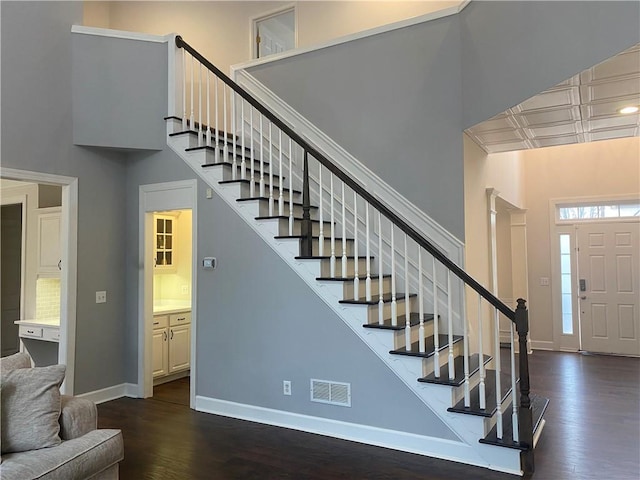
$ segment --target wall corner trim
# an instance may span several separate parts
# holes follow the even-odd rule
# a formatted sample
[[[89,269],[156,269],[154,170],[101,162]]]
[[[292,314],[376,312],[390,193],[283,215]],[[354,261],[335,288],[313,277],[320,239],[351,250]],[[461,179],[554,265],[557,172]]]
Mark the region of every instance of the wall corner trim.
[[[94,27],[90,27],[79,25],[72,25],[71,33],[97,36],[142,41],[158,43],[166,43],[171,35],[166,35],[162,36],[142,33]]]

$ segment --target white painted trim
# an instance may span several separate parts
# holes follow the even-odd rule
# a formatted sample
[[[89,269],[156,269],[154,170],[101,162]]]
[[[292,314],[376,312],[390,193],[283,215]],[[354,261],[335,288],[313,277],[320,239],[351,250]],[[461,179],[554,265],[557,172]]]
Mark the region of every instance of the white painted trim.
[[[545,341],[531,340],[531,348],[534,350],[543,350],[552,351],[556,350],[554,347],[554,342],[550,341]]]
[[[484,467],[488,464],[473,461],[476,457],[475,453],[471,447],[465,443],[434,437],[329,419],[227,401],[201,396],[196,396],[196,410],[203,412],[301,431],[316,434],[407,452]],[[503,468],[496,465],[490,465],[492,469],[521,476],[522,472]]]
[[[97,36],[131,40],[144,41],[158,43],[163,43],[167,42],[167,36],[162,36],[135,32],[101,28],[78,25],[72,25],[71,33]]]
[[[147,250],[147,245],[153,245],[152,238],[153,234],[152,215],[153,211],[180,209],[190,209],[192,213],[192,271],[191,326],[190,405],[193,409],[195,405],[196,353],[197,310],[197,274],[198,270],[197,229],[197,179],[145,185],[139,186],[139,227],[138,231],[139,245],[139,264],[144,267],[139,270],[138,287],[138,381],[137,385],[139,397],[146,398],[153,395],[153,377],[151,369],[152,357],[152,340],[151,336],[153,311],[152,302],[152,279],[153,275],[152,252]],[[168,192],[177,190],[186,190],[190,192],[178,201],[172,200]],[[153,193],[162,193],[163,199],[162,205],[155,203],[150,204],[153,200],[148,197]]]
[[[447,252],[452,260],[463,267],[463,259],[464,243],[431,218],[422,210],[390,186],[326,134],[289,105],[250,74],[245,71],[237,71],[234,80],[277,115],[289,126],[313,146],[330,158],[343,170],[353,178],[358,179],[361,186],[374,193],[402,218],[419,231],[426,232],[433,242]]]
[[[60,339],[58,347],[58,362],[66,365],[67,369],[64,382],[61,387],[62,394],[74,395],[75,363],[76,321],[77,289],[77,240],[78,218],[78,178],[45,173],[0,167],[0,177],[38,183],[48,183],[62,186],[61,231],[61,256],[63,268],[61,275],[60,335]]]
[[[97,404],[106,402],[124,397],[137,398],[138,388],[137,384],[127,383],[123,383],[121,384],[77,395],[77,397],[87,399]]]
[[[236,71],[250,68],[256,66],[265,64],[331,47],[356,40],[404,28],[442,18],[460,13],[472,0],[465,0],[461,4],[438,11],[387,24],[322,42],[310,47],[299,48],[263,58],[240,63],[231,66],[230,68],[232,79]]]
[[[290,11],[294,11],[294,50],[298,44],[298,10],[296,7],[296,3],[290,3],[253,16],[249,18],[249,33],[250,37],[249,42],[249,58],[255,61],[255,46],[256,24],[258,21],[265,20],[274,16]]]

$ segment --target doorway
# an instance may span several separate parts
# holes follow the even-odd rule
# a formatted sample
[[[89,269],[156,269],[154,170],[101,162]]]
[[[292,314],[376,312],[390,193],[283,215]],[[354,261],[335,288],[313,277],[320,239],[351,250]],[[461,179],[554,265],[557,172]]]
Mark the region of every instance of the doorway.
[[[252,58],[255,59],[263,58],[269,55],[281,53],[296,47],[297,41],[297,27],[295,7],[294,6],[282,9],[263,15],[252,20],[252,38],[251,42],[252,48]]]
[[[14,322],[21,319],[22,303],[23,259],[24,246],[23,203],[7,204],[2,203],[0,223],[1,230],[0,234],[1,296],[1,356],[3,357],[17,353],[20,349],[20,345],[18,333],[19,327]]]
[[[196,355],[197,294],[196,281],[197,237],[197,180],[190,180],[139,186],[139,255],[141,267],[139,281],[139,321],[138,388],[140,397],[145,398],[154,396],[154,385],[189,376],[189,403],[192,409],[195,405]]]
[[[640,294],[637,289],[640,277],[640,201],[622,199],[605,201],[600,200],[571,204],[555,203],[555,231],[552,279],[554,302],[554,336],[556,347],[562,350],[582,351],[618,355],[640,356]]]

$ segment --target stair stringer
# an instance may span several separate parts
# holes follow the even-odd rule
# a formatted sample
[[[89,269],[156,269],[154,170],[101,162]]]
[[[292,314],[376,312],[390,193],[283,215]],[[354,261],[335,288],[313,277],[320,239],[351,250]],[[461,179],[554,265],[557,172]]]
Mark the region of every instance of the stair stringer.
[[[417,382],[417,378],[423,377],[421,358],[388,354],[393,344],[393,331],[366,329],[361,326],[367,322],[367,305],[346,305],[338,303],[342,299],[343,285],[330,285],[316,280],[320,275],[320,259],[295,259],[299,254],[299,243],[297,239],[274,239],[278,234],[278,219],[255,220],[259,210],[256,204],[236,201],[241,195],[241,184],[218,184],[223,179],[221,167],[202,168],[204,155],[202,151],[188,152],[184,150],[190,146],[188,136],[169,137],[173,127],[167,123],[167,140],[169,147],[233,209],[305,282],[336,314],[428,408],[450,428],[460,441],[458,452],[463,451],[463,455],[424,450],[412,452],[492,469],[509,473],[521,475],[520,452],[516,450],[478,443],[491,429],[483,417],[446,412],[452,405],[453,387]]]

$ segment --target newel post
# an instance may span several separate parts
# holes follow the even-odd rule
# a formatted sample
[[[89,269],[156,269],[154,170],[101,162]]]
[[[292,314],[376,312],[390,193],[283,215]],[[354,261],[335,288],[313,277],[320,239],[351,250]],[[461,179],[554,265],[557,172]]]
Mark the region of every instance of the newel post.
[[[519,370],[520,380],[519,384],[520,394],[520,407],[518,411],[518,421],[520,437],[520,444],[528,448],[521,453],[521,462],[522,468],[525,473],[531,473],[534,471],[533,432],[533,420],[530,396],[530,384],[528,358],[527,343],[527,337],[529,330],[528,312],[526,306],[526,301],[521,298],[517,300],[517,307],[515,311],[515,322],[518,335],[519,353]]]
[[[301,228],[301,256],[311,257],[313,253],[312,244],[312,224],[310,216],[310,204],[309,181],[308,153],[305,149],[304,154],[303,188],[303,212]]]

